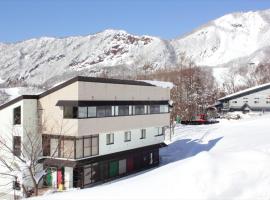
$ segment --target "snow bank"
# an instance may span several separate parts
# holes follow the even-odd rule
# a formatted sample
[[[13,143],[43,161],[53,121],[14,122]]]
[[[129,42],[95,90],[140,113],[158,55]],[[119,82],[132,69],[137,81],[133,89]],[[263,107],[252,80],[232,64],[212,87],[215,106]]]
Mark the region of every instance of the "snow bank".
[[[151,170],[133,175],[125,178],[95,187],[78,191],[74,191],[55,194],[37,198],[42,200],[45,199],[55,200],[66,199],[74,199],[78,200],[85,199],[153,199],[251,199],[270,199],[270,132],[270,115],[262,116],[240,120],[222,120],[219,124],[195,126],[188,126],[180,125],[175,128],[175,133],[172,140],[169,145],[161,150],[161,166]]]

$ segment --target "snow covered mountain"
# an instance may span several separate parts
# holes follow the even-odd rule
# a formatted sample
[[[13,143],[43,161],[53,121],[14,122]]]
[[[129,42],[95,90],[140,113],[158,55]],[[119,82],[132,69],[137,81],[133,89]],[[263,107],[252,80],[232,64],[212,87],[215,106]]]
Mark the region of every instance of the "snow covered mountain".
[[[267,56],[263,54],[269,52],[270,42],[270,10],[266,10],[264,11],[229,14],[210,22],[196,30],[190,34],[180,38],[172,40],[172,44],[176,52],[176,53],[183,52],[194,60],[196,64],[207,66],[218,66],[223,65],[232,61],[238,62],[243,58],[252,62],[257,63],[265,60]]]
[[[142,71],[143,66],[150,63],[154,70],[161,68],[174,66],[179,60],[179,55],[184,54],[191,59],[198,65],[204,66],[219,67],[246,65],[250,63],[268,62],[270,50],[270,10],[263,11],[229,14],[210,22],[189,34],[179,38],[171,40],[164,40],[156,37],[148,36],[139,36],[133,35],[121,30],[106,30],[102,32],[91,35],[62,38],[54,38],[44,37],[37,39],[32,39],[16,43],[0,43],[0,80],[14,85],[23,83],[35,85],[41,85],[45,84],[50,85],[62,80],[78,74],[94,76],[101,73],[105,73],[117,75],[132,75]]]

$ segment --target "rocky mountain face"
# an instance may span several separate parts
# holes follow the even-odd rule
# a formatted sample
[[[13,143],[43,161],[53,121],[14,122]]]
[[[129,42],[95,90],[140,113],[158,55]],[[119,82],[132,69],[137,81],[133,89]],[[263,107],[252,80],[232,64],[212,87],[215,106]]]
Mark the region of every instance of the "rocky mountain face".
[[[62,80],[78,74],[85,75],[95,76],[101,73],[115,74],[119,76],[128,74],[133,75],[142,71],[144,65],[151,64],[153,70],[175,66],[181,56],[179,55],[184,55],[200,66],[221,67],[250,65],[269,61],[270,45],[270,10],[263,11],[229,14],[215,20],[182,37],[171,40],[164,40],[156,37],[148,36],[139,36],[133,35],[121,30],[107,30],[93,35],[62,38],[54,38],[44,37],[37,39],[32,39],[16,43],[0,43],[0,84],[5,85],[6,83],[16,85],[16,83],[23,84],[40,85],[45,84],[50,85]]]

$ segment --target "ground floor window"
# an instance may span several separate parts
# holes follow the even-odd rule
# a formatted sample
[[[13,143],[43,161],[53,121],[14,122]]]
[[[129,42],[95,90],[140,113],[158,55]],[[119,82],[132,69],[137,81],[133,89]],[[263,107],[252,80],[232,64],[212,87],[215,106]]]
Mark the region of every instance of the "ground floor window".
[[[95,163],[85,164],[74,169],[73,175],[74,183],[74,187],[86,187],[89,185],[96,183],[100,181],[104,181],[109,180],[116,177],[125,175],[151,166],[159,163],[159,149],[153,149],[155,150],[150,150],[142,152],[134,152],[129,155],[124,157],[120,157],[117,159],[100,161]]]

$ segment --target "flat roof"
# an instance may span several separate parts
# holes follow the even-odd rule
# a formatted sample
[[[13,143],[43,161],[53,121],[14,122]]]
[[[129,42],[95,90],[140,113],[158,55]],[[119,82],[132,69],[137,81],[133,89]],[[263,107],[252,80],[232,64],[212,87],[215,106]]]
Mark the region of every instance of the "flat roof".
[[[58,85],[53,87],[46,91],[40,94],[36,95],[22,95],[7,102],[1,105],[0,106],[0,110],[1,110],[21,100],[26,99],[38,99],[48,95],[69,85],[75,82],[81,81],[82,82],[91,82],[100,83],[117,84],[132,85],[141,86],[145,86],[156,87],[156,86],[142,81],[130,80],[115,79],[107,78],[89,77],[83,76],[77,76],[64,82]]]

